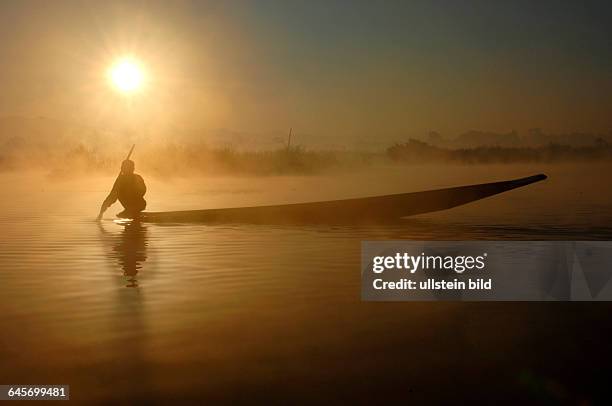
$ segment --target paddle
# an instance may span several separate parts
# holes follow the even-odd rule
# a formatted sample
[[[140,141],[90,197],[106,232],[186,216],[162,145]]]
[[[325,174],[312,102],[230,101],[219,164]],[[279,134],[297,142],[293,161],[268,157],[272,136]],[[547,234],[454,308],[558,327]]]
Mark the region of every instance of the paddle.
[[[104,206],[104,202],[103,205],[100,210],[99,215],[98,215],[96,220],[99,221],[101,220],[104,212],[105,212],[106,208]],[[135,147],[135,144],[133,144],[125,160],[129,160],[132,154]],[[120,175],[121,175],[121,171],[120,171],[115,182],[118,180]]]
[[[135,147],[135,144],[133,144],[125,160],[129,160]]]

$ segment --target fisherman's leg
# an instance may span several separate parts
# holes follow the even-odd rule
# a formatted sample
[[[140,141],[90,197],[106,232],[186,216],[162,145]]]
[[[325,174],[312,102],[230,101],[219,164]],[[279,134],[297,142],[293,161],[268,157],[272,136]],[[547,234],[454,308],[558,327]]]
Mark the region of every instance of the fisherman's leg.
[[[119,218],[133,218],[128,210],[129,209],[126,209],[120,212],[115,215]]]
[[[129,219],[137,218],[140,214],[146,207],[146,202],[143,198],[142,200],[132,203],[128,205],[124,205],[125,210],[117,214],[117,217],[122,218],[131,218]]]

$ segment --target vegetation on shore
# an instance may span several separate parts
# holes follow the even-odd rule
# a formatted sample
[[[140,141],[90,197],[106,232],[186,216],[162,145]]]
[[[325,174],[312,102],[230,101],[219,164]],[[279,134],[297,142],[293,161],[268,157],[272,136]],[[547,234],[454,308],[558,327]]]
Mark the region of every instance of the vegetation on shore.
[[[252,175],[313,174],[335,170],[357,169],[377,164],[399,164],[403,165],[432,163],[477,164],[583,162],[581,163],[612,161],[612,145],[605,141],[593,145],[575,146],[552,144],[530,147],[516,147],[482,146],[456,149],[431,145],[422,141],[412,139],[405,143],[392,145],[382,152],[363,152],[344,150],[310,150],[299,146],[272,150],[241,150],[229,147],[210,147],[203,144],[176,145],[171,143],[156,146],[138,145],[135,157],[139,171],[153,174],[168,175],[225,174]],[[79,144],[67,149],[24,148],[12,148],[0,150],[0,171],[32,169],[47,170],[57,175],[86,172],[114,173],[120,165],[121,154],[100,151],[96,148]]]
[[[418,140],[410,140],[406,143],[393,145],[386,150],[386,156],[394,162],[414,163],[437,162],[448,162],[468,164],[515,163],[522,163],[541,162],[545,163],[568,162],[612,161],[612,145],[603,140],[593,145],[581,146],[574,146],[551,143],[546,145],[530,147],[524,147],[478,146],[479,147],[453,149],[434,146]]]

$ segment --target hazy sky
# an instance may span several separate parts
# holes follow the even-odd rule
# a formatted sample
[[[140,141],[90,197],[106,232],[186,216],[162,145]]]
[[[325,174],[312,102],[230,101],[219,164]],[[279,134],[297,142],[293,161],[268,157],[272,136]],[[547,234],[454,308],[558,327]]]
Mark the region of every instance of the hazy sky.
[[[238,131],[263,132],[293,127],[302,132],[325,135],[421,133],[433,129],[449,134],[475,129],[502,131],[540,127],[552,131],[611,131],[612,121],[612,5],[603,1],[370,1],[126,1],[0,1],[0,115],[42,116],[104,126],[123,120],[179,128],[224,128]],[[113,60],[126,53],[139,57],[151,78],[145,91],[128,102],[109,87],[104,73]]]

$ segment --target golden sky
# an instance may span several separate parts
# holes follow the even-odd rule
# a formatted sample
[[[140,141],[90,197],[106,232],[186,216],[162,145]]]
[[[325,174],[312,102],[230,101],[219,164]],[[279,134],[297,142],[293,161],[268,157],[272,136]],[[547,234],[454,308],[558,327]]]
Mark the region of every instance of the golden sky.
[[[104,127],[127,123],[155,128],[216,129],[255,132],[275,131],[293,127],[303,132],[329,136],[340,135],[417,134],[432,130],[453,134],[473,129],[508,131],[540,127],[553,132],[587,131],[606,132],[611,131],[612,86],[609,6],[598,2],[581,3],[516,1],[509,4],[478,1],[391,2],[341,1],[302,2],[298,1],[133,1],[129,2],[65,1],[3,1],[0,5],[0,50],[3,59],[0,69],[0,115],[42,116]],[[111,63],[128,54],[141,62],[149,80],[142,92],[125,98],[109,85],[106,74]]]

